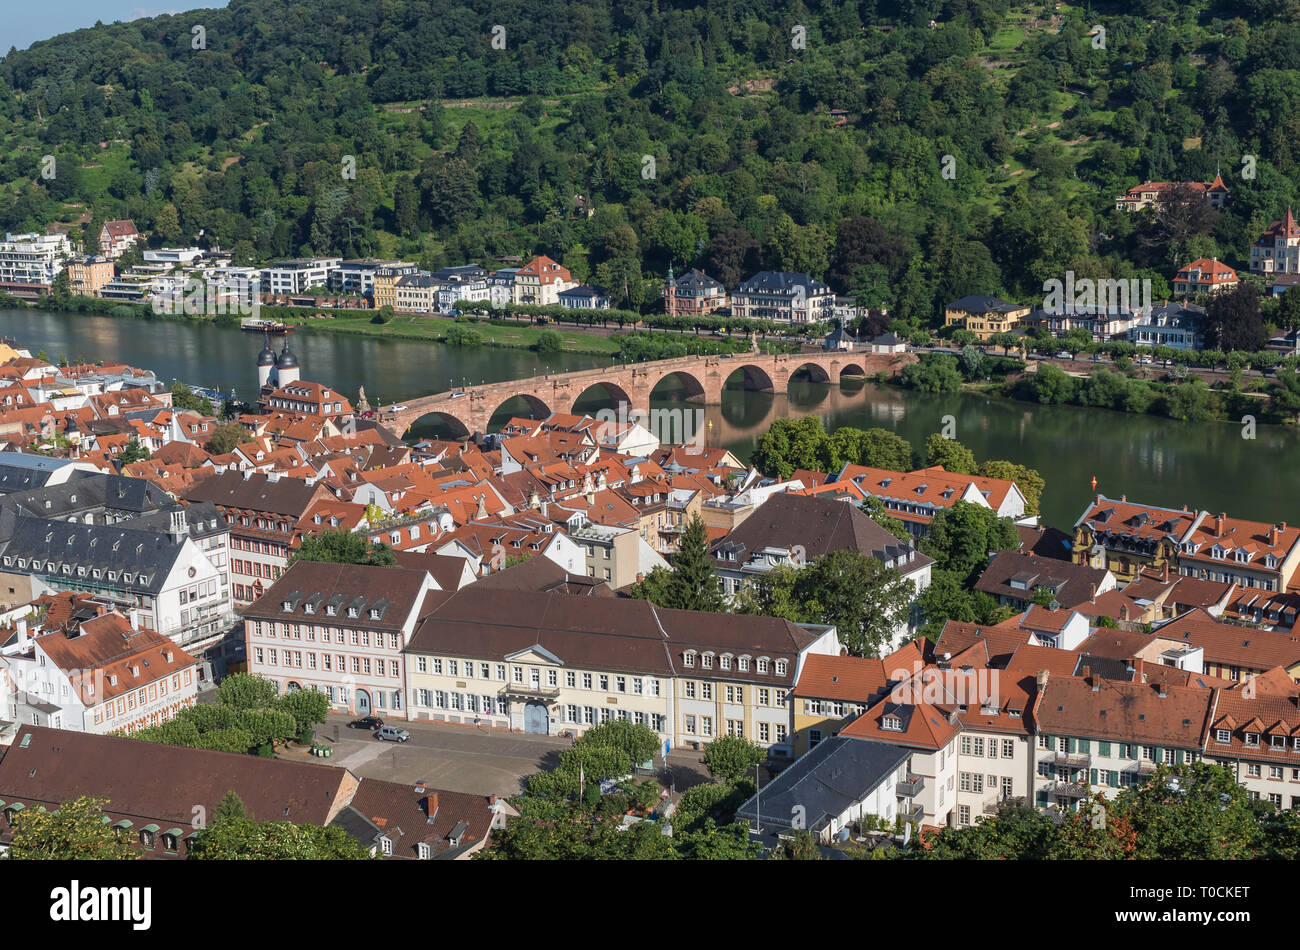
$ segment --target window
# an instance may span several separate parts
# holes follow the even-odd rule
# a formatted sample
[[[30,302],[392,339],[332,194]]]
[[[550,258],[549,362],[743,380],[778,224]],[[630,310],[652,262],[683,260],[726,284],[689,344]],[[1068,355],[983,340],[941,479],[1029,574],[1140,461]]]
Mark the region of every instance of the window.
[[[684,666],[689,668],[694,666],[694,661],[695,655],[694,651],[687,651],[684,655]]]
[[[766,674],[768,671],[769,661],[766,657],[758,659],[756,666],[757,672],[761,674]]]
[[[713,684],[709,682],[701,682],[700,686],[701,692],[701,699],[711,701],[713,698]]]
[[[809,730],[809,749],[816,747],[822,740],[822,731],[817,729]]]
[[[1271,766],[1269,778],[1272,780],[1281,781],[1283,778],[1283,771],[1282,767],[1276,766]]]
[[[506,666],[503,664],[497,664],[495,668],[495,678],[499,681],[506,681]]]
[[[706,716],[700,716],[701,734],[710,737],[713,735],[713,721],[712,717]]]
[[[554,687],[558,686],[558,671],[553,668],[547,670],[547,686]]]
[[[644,682],[642,678],[638,677],[632,677],[632,691],[634,695],[643,695],[644,691]]]
[[[627,684],[626,677],[620,675],[615,678],[616,691],[622,693],[626,693],[626,686]]]
[[[710,669],[713,667],[713,654],[709,653],[702,654],[702,664],[703,668]]]
[[[609,677],[605,674],[599,674],[599,689],[604,692],[608,692],[609,688]]]
[[[450,658],[447,662],[448,668],[448,675],[453,676],[459,676],[458,670],[459,668],[458,661]]]
[[[1002,739],[1002,757],[1008,759],[1013,758],[1015,753],[1015,740],[1009,739]]]
[[[521,684],[523,683],[523,668],[520,666],[512,666],[512,672],[513,682]]]
[[[779,676],[785,676],[787,668],[787,661],[783,659],[781,660],[777,660],[775,666],[775,673]]]
[[[970,806],[966,805],[958,805],[958,815],[959,825],[966,826],[970,824]]]
[[[593,675],[590,673],[584,673],[582,679],[583,684],[582,688],[590,691],[593,687]]]
[[[696,716],[688,714],[684,716],[684,731],[688,734],[695,734],[696,730]]]
[[[695,698],[696,694],[696,683],[693,681],[684,681],[683,685],[685,698]]]

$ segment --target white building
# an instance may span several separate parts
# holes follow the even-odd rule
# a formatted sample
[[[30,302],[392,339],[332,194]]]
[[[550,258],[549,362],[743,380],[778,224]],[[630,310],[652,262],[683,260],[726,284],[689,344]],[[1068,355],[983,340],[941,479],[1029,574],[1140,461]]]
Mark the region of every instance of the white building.
[[[7,233],[4,241],[0,243],[0,283],[21,283],[50,285],[63,269],[72,252],[72,247],[66,234],[45,234],[33,233],[13,234]]]

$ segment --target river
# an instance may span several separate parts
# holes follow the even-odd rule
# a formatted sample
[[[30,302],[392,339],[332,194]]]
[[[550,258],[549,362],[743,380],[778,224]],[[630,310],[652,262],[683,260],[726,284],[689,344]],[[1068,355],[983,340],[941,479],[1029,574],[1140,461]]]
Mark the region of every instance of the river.
[[[1085,509],[1096,476],[1097,491],[1173,508],[1202,508],[1255,520],[1300,523],[1287,473],[1300,470],[1300,439],[1293,429],[1260,425],[1253,439],[1243,439],[1241,425],[1182,423],[1159,417],[1071,407],[1050,407],[967,394],[929,395],[861,382],[842,386],[795,381],[788,396],[728,389],[721,405],[701,407],[708,444],[726,446],[745,459],[774,418],[815,413],[828,426],[888,427],[920,448],[951,414],[957,437],[981,459],[1006,458],[1038,469],[1048,484],[1043,496],[1043,521],[1068,529]],[[152,370],[162,379],[235,392],[247,400],[256,392],[256,357],[263,341],[256,335],[206,324],[0,309],[0,332],[35,353],[43,349],[51,359],[109,359]],[[328,384],[354,400],[363,385],[370,403],[397,401],[462,385],[527,377],[542,368],[532,351],[493,348],[463,349],[439,344],[297,331],[290,339],[305,378]],[[580,369],[608,365],[605,357],[569,354],[551,360],[552,369]],[[589,412],[608,404],[597,391],[590,391],[578,404]],[[664,392],[651,408],[694,409]],[[498,416],[525,411],[522,402],[505,406]],[[415,435],[439,434],[436,427],[421,424]]]

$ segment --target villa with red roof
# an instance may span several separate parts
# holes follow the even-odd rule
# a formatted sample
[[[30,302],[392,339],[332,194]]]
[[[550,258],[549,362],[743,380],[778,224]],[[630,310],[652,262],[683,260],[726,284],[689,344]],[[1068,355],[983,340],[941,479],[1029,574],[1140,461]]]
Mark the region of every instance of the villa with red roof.
[[[1216,175],[1215,179],[1209,183],[1193,182],[1144,182],[1128,189],[1126,193],[1116,198],[1116,210],[1139,211],[1149,207],[1158,211],[1170,196],[1181,191],[1204,198],[1214,207],[1223,207],[1229,192],[1220,175]]]

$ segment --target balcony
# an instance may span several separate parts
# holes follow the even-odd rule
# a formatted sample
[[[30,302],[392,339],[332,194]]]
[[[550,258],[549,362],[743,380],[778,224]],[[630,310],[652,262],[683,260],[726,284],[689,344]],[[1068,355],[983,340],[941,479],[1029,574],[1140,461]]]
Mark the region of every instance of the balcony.
[[[1089,768],[1091,763],[1091,756],[1084,754],[1073,754],[1057,752],[1047,758],[1047,761],[1054,765],[1072,768]]]
[[[499,695],[529,698],[554,699],[559,696],[561,689],[557,686],[546,686],[517,683],[509,683],[500,688]]]
[[[1056,780],[1049,783],[1047,789],[1051,794],[1080,799],[1086,798],[1088,793],[1082,785],[1072,782]]]
[[[916,776],[910,776],[905,780],[898,782],[896,788],[896,793],[899,798],[911,798],[919,794],[924,787],[924,777]]]
[[[919,824],[923,821],[924,815],[924,807],[920,805],[916,805],[908,809],[901,809],[899,815],[900,820],[906,823],[914,823]]]
[[[1147,760],[1143,760],[1125,769],[1126,772],[1143,776],[1149,776],[1156,773],[1158,769],[1158,764],[1152,761]]]

